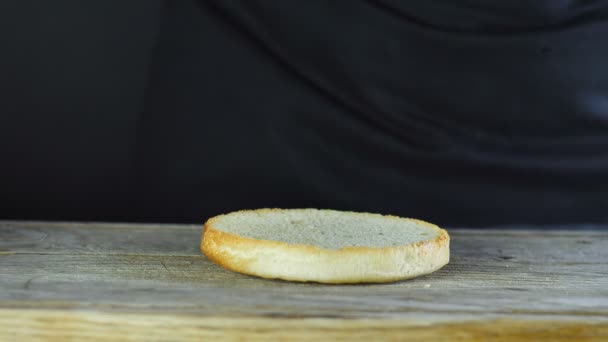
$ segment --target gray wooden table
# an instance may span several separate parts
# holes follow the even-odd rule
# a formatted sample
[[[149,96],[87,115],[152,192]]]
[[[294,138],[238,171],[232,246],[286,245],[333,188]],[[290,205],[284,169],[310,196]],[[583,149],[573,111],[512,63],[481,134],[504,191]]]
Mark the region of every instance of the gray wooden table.
[[[452,238],[452,260],[445,268],[428,276],[392,284],[339,286],[264,280],[229,272],[208,261],[198,250],[201,227],[189,225],[138,225],[83,223],[0,222],[0,341],[50,340],[153,341],[237,339],[268,341],[274,339],[301,340],[364,340],[393,339],[458,341],[463,340],[529,340],[608,341],[608,231],[468,230],[449,229]]]

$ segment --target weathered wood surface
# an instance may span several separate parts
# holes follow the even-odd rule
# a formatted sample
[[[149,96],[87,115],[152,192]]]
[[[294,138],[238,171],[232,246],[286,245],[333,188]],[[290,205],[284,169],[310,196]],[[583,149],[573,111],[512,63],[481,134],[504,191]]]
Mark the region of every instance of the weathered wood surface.
[[[373,340],[380,338],[422,340],[608,340],[608,231],[452,230],[452,262],[441,270],[425,277],[391,284],[341,286],[270,281],[233,273],[211,263],[197,250],[202,227],[189,225],[142,225],[79,223],[0,222],[0,341],[45,340],[60,341],[90,339],[113,341],[147,340],[156,341],[215,339],[236,339]]]

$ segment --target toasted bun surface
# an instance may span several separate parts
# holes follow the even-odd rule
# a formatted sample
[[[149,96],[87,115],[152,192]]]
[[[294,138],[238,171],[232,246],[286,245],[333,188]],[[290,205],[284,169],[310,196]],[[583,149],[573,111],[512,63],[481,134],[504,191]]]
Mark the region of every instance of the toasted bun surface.
[[[436,271],[449,262],[449,235],[445,230],[424,221],[375,214],[312,209],[260,209],[240,211],[214,217],[205,223],[200,250],[212,261],[230,270],[260,277],[293,281],[329,283],[353,283],[388,282],[411,278]]]

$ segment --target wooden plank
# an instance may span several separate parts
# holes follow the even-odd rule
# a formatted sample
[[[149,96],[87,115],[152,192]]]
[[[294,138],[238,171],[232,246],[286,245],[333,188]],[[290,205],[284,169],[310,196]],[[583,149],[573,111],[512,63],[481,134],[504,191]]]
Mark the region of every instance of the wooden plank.
[[[291,319],[281,318],[263,319],[247,317],[205,317],[189,315],[143,314],[118,313],[110,315],[98,312],[51,311],[46,310],[0,310],[0,338],[5,337],[7,341],[43,340],[60,342],[89,340],[104,341],[271,341],[279,340],[298,341],[376,341],[380,339],[388,341],[578,341],[605,341],[608,337],[608,324],[604,322],[573,322],[565,320],[532,320],[492,319],[480,324],[476,321],[462,320],[435,322],[396,319],[390,320],[368,319],[353,320],[336,318],[330,319]]]
[[[18,252],[23,253],[60,253],[83,254],[158,254],[191,255],[199,254],[198,243],[201,239],[202,225],[163,225],[121,224],[95,223],[74,223],[16,222],[0,222],[0,253]]]
[[[344,286],[294,283],[264,280],[227,271],[209,262],[198,250],[201,228],[196,225],[132,225],[64,223],[0,222],[0,340],[21,340],[26,336],[37,336],[44,340],[92,337],[101,340],[127,340],[142,337],[149,332],[149,340],[188,340],[221,336],[236,338],[247,336],[261,339],[282,337],[292,339],[321,338],[310,331],[317,329],[327,336],[352,339],[359,328],[366,339],[377,333],[387,337],[407,336],[412,339],[453,337],[459,331],[469,331],[465,337],[487,340],[492,337],[537,338],[542,330],[553,332],[556,340],[576,337],[579,341],[605,338],[608,321],[608,231],[452,230],[452,261],[443,269],[425,277],[384,285],[354,285]],[[516,329],[526,332],[517,336]]]
[[[286,310],[310,317],[319,314],[350,317],[376,315],[392,316],[408,312],[489,313],[546,313],[594,316],[608,314],[608,266],[604,263],[547,264],[543,265],[490,260],[473,264],[466,260],[457,259],[443,269],[425,277],[386,285],[331,286],[270,281],[242,275],[222,269],[200,256],[86,255],[53,254],[41,256],[34,254],[0,255],[0,307],[10,301],[12,306],[29,307],[31,301],[67,302],[86,307],[97,305],[124,309],[165,307],[177,310],[183,309],[208,314],[215,312],[254,314],[266,308],[271,312]]]

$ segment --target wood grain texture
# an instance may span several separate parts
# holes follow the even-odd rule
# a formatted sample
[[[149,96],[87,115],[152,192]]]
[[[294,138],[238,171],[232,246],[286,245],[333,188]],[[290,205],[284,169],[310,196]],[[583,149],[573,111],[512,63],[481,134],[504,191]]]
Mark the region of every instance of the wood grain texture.
[[[106,341],[211,341],[221,340],[258,341],[376,341],[380,340],[407,341],[600,341],[608,339],[608,325],[594,322],[575,322],[531,319],[523,320],[499,319],[485,321],[483,325],[476,321],[438,322],[429,323],[421,321],[397,319],[388,320],[372,319],[349,320],[340,318],[326,319],[289,319],[281,318],[265,319],[245,317],[204,317],[188,315],[143,314],[127,314],[123,313],[110,315],[97,312],[76,312],[37,310],[0,310],[0,332],[15,341],[32,340],[58,341],[56,342],[89,340]],[[31,322],[27,326],[21,322]]]
[[[81,340],[85,338],[101,340],[198,340],[205,338],[264,340],[271,338],[296,339],[377,339],[496,340],[556,340],[608,340],[608,231],[452,230],[452,262],[439,271],[427,276],[397,283],[378,285],[322,285],[263,280],[227,271],[209,262],[197,249],[202,227],[189,225],[150,225],[79,223],[0,222],[0,340]]]

